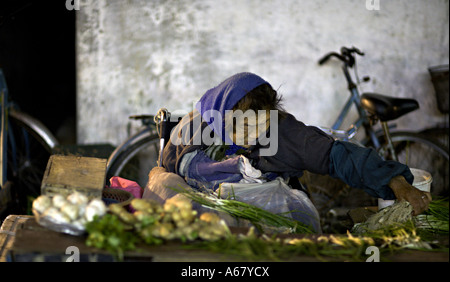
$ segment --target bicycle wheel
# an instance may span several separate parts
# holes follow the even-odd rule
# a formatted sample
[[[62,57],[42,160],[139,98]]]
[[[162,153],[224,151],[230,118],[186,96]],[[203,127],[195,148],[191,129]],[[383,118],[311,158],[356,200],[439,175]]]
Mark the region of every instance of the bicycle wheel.
[[[441,143],[441,145],[448,149],[449,147],[449,128],[447,127],[432,127],[434,128],[429,128],[422,131],[420,133],[437,141]]]
[[[422,134],[410,132],[391,132],[391,137],[398,159],[398,161],[407,165],[411,168],[418,168],[429,172],[432,176],[433,180],[431,186],[431,194],[434,196],[441,196],[448,197],[449,193],[449,155],[448,148],[445,147],[437,141],[429,137]],[[392,159],[392,158],[387,147],[387,143],[383,141],[383,145],[378,152],[386,159]],[[380,140],[384,140],[383,136]]]
[[[30,214],[30,208],[32,200],[40,195],[40,189],[43,176],[46,169],[47,163],[53,149],[58,143],[51,133],[42,123],[28,115],[15,109],[11,109],[8,116],[9,119],[8,123],[7,168],[7,176],[8,180],[12,181],[14,189],[12,189],[13,196],[16,212],[20,212]]]
[[[146,132],[133,142],[127,143],[118,148],[116,155],[110,157],[107,170],[107,182],[112,176],[117,176],[135,181],[143,188],[146,186],[148,179],[148,174],[153,167],[157,166],[157,162],[159,153],[159,138],[156,132],[152,130]]]

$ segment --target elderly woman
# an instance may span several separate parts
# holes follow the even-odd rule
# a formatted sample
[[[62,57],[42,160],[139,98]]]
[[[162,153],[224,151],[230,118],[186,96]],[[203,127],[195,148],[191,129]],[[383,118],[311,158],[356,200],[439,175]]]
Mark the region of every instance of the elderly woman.
[[[383,161],[374,150],[358,146],[352,143],[335,140],[315,127],[306,125],[280,107],[280,97],[268,82],[253,73],[238,73],[206,92],[197,104],[196,109],[184,117],[174,129],[168,143],[164,148],[162,165],[167,172],[178,175],[190,186],[201,191],[215,190],[225,183],[267,183],[281,178],[291,187],[305,195],[290,207],[310,215],[310,217],[300,216],[297,219],[313,226],[319,233],[320,227],[318,222],[317,213],[308,197],[307,192],[298,181],[304,170],[319,174],[328,175],[341,180],[352,187],[362,189],[370,195],[377,198],[407,200],[412,206],[415,214],[419,214],[428,208],[430,198],[423,192],[412,186],[413,176],[407,166],[394,161]],[[160,187],[156,189],[151,176],[143,197],[156,198],[163,201],[173,196],[174,192],[162,191]],[[255,114],[245,115],[249,112]]]

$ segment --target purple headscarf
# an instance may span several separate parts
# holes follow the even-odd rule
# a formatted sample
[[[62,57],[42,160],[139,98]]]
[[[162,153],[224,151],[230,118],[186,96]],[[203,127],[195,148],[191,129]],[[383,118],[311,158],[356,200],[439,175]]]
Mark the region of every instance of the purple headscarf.
[[[201,98],[196,105],[196,109],[200,112],[203,119],[205,120],[215,133],[222,137],[222,140],[226,141],[229,144],[234,144],[225,133],[224,119],[226,110],[230,110],[249,92],[255,88],[263,84],[270,84],[260,77],[252,73],[247,72],[243,72],[234,75],[224,81],[217,86],[208,90]],[[214,119],[213,113],[220,114],[221,120]]]

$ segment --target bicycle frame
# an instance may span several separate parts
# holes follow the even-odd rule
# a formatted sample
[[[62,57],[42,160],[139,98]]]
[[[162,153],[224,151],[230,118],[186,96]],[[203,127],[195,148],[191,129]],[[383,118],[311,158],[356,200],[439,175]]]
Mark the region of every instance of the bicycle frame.
[[[367,119],[365,112],[358,111],[359,117],[352,124],[349,129],[345,130],[340,129],[344,120],[348,114],[353,103],[359,111],[359,104],[360,102],[359,97],[359,93],[356,89],[352,91],[350,96],[347,100],[334,123],[333,124],[330,131],[333,135],[341,139],[351,139],[356,135],[357,131],[364,123]]]
[[[15,159],[16,153],[15,138],[13,132],[9,132],[7,128],[11,128],[10,121],[10,117],[19,124],[23,132],[24,141],[26,145],[25,152],[26,159],[30,158],[29,138],[33,136],[36,140],[40,141],[42,146],[50,153],[58,144],[57,140],[45,125],[38,120],[27,114],[15,108],[8,98],[8,90],[5,78],[2,70],[0,69],[0,95],[1,110],[0,133],[0,189],[4,186],[7,181],[8,159],[8,141],[11,145],[10,146],[12,158],[12,171],[16,171],[18,166],[16,158]]]
[[[6,182],[6,178],[7,172],[6,170],[7,166],[7,161],[6,154],[7,150],[6,129],[7,120],[6,105],[8,97],[8,91],[6,86],[6,82],[2,71],[0,68],[0,90],[1,98],[0,96],[1,108],[1,118],[0,131],[1,129],[0,136],[0,167],[1,165],[0,172],[0,190],[2,186],[3,187]]]
[[[363,126],[366,132],[367,137],[371,140],[375,148],[378,149],[381,145],[379,140],[376,134],[373,129],[370,125],[369,117],[365,111],[361,106],[360,101],[360,94],[356,84],[354,83],[350,74],[348,71],[348,66],[345,62],[342,67],[348,86],[350,92],[350,96],[347,100],[334,123],[331,128],[319,127],[322,130],[338,139],[348,141],[352,139],[356,134],[360,127]],[[344,120],[347,116],[353,104],[356,108],[358,113],[358,117],[347,130],[340,129]]]
[[[143,122],[143,128],[124,141],[118,146],[115,149],[110,155],[107,162],[107,170],[108,172],[111,166],[119,155],[124,151],[125,151],[127,147],[138,142],[143,139],[144,139],[149,135],[155,132],[156,128],[156,124],[149,122],[147,123]]]

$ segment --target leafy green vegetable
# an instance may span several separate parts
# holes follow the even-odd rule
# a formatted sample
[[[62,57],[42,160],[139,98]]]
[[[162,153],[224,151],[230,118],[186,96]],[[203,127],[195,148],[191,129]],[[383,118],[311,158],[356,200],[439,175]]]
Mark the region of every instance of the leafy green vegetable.
[[[333,235],[293,235],[285,234],[281,237],[264,235],[257,236],[254,232],[250,232],[246,235],[238,234],[229,234],[219,237],[214,240],[208,240],[206,235],[214,235],[214,231],[218,230],[217,226],[207,224],[206,220],[191,219],[188,225],[184,226],[184,221],[176,218],[183,213],[172,211],[180,211],[172,206],[160,207],[151,205],[152,213],[137,213],[145,211],[143,207],[133,214],[126,213],[127,217],[122,220],[119,214],[125,215],[121,209],[115,214],[108,214],[87,224],[86,229],[88,233],[87,245],[106,250],[114,254],[118,260],[123,260],[125,251],[136,250],[138,242],[153,245],[163,244],[167,240],[180,239],[185,248],[202,249],[240,257],[249,260],[269,260],[273,261],[290,259],[300,255],[313,256],[321,261],[335,258],[360,261],[367,258],[365,251],[368,246],[378,246],[381,252],[391,253],[406,248],[448,252],[448,246],[435,246],[435,240],[427,241],[423,234],[429,234],[430,229],[418,224],[417,220],[412,219],[374,230],[370,230],[358,235],[349,233]],[[213,196],[185,190],[184,194],[189,198],[215,210],[226,212],[234,216],[246,219],[254,223],[255,227],[266,225],[289,228],[298,233],[312,233],[308,227],[289,218],[281,215],[277,215],[247,204],[233,200],[214,198]],[[437,228],[433,225],[433,234],[448,234],[448,199],[431,201],[429,210],[423,214],[428,221],[435,220],[444,226]],[[177,229],[167,231],[168,224],[179,225]],[[210,231],[208,226],[216,226]],[[133,216],[133,220],[129,220],[129,215]],[[208,233],[201,237],[201,232]],[[149,204],[144,201],[140,204]]]
[[[87,245],[106,250],[113,254],[119,261],[123,260],[124,251],[134,250],[140,239],[134,232],[129,232],[129,227],[125,224],[114,214],[107,214],[100,218],[96,216],[93,221],[87,223],[86,228],[88,235],[86,242]]]
[[[415,224],[417,228],[420,235],[429,237],[427,236],[434,234],[438,234],[449,235],[449,202],[448,198],[437,198],[430,202],[429,209],[422,214],[415,217]]]
[[[432,200],[429,205],[429,209],[425,212],[425,214],[430,215],[432,215],[436,217],[436,219],[449,222],[449,201],[448,197],[445,198],[437,198]]]

